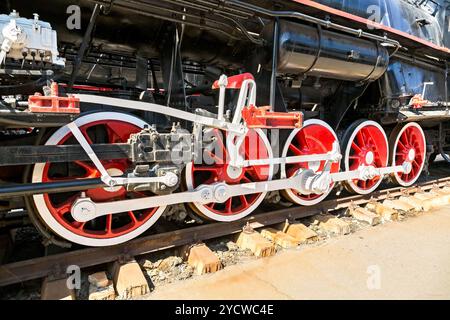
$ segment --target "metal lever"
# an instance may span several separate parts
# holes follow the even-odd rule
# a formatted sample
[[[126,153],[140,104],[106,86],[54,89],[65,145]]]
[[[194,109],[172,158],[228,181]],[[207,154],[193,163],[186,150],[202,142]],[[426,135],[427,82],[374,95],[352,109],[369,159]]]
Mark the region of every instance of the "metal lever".
[[[177,175],[171,172],[167,172],[164,176],[160,177],[135,177],[131,178],[115,177],[111,177],[103,165],[78,127],[73,121],[67,125],[70,130],[76,139],[80,144],[89,157],[101,174],[101,179],[104,183],[110,187],[113,187],[119,185],[146,183],[154,183],[161,182],[169,187],[173,187],[177,184],[179,179]]]

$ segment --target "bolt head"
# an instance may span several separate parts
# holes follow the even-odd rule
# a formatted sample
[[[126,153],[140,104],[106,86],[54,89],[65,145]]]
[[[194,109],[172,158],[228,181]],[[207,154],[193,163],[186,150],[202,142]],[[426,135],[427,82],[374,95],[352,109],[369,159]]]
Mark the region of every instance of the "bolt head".
[[[210,190],[208,189],[203,189],[201,193],[201,197],[203,200],[207,200],[207,201],[211,200],[212,196],[212,194]]]
[[[228,192],[226,187],[224,186],[219,186],[215,188],[214,193],[214,198],[219,202],[223,202],[227,200],[228,198]]]

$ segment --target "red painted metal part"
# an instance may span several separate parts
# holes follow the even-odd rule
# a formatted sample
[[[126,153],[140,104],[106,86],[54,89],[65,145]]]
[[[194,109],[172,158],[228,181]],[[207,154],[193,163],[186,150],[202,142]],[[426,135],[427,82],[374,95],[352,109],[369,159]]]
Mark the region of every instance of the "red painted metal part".
[[[253,74],[249,73],[244,73],[237,75],[228,77],[228,84],[226,88],[229,89],[240,89],[242,86],[243,81],[248,80],[254,80]],[[212,84],[212,89],[219,89],[219,80],[217,80]]]
[[[377,168],[381,168],[387,166],[388,160],[388,149],[387,142],[383,133],[378,127],[372,125],[368,125],[359,129],[353,141],[348,141],[351,143],[351,147],[349,157],[346,161],[349,161],[349,170],[356,170],[362,165],[367,166],[371,165]],[[353,183],[359,188],[363,190],[370,190],[382,178],[376,177],[370,180],[353,180]],[[373,154],[373,162],[369,163],[367,161],[367,155],[369,152]]]
[[[213,162],[213,165],[201,164],[194,164],[192,168],[192,173],[193,187],[195,188],[202,184],[211,184],[219,182],[225,182],[232,185],[260,181],[266,181],[269,177],[269,165],[245,167],[237,177],[232,178],[228,176],[227,171],[229,157],[226,145],[226,133],[215,129],[214,135],[216,138],[213,150],[205,150],[205,162],[209,163]],[[225,203],[210,203],[204,205],[205,209],[216,215],[237,215],[249,209],[261,196],[261,194],[248,194],[229,198]],[[269,158],[269,153],[261,137],[253,130],[249,130],[241,147],[240,151],[245,160],[264,159]]]
[[[245,107],[242,111],[242,116],[248,128],[279,128],[288,129],[301,128],[303,123],[303,114],[300,112],[285,113],[283,112],[274,112],[270,111],[270,106],[260,107],[251,106]]]
[[[91,222],[78,222],[73,220],[70,212],[73,202],[80,196],[80,192],[59,194],[45,194],[44,198],[47,208],[56,220],[68,230],[80,236],[99,239],[111,239],[128,233],[140,227],[154,215],[158,208],[152,208],[136,211],[130,211],[113,215],[109,215],[95,219]],[[106,120],[93,122],[80,127],[80,129],[90,144],[97,143],[121,143],[126,142],[130,134],[140,132],[142,129],[127,122]],[[66,180],[90,178],[98,178],[102,175],[90,161],[76,161],[69,164],[47,163],[44,168],[42,182],[48,182]],[[108,191],[104,188],[99,188],[84,190],[87,196],[97,202],[104,202],[149,196],[143,192],[127,192],[124,187],[118,187]],[[125,173],[131,165],[129,159],[115,159],[113,160],[103,160],[102,163],[107,170],[118,170]],[[58,145],[66,144],[73,135],[69,133],[59,141]],[[97,135],[103,137],[100,142],[96,140]]]
[[[366,19],[331,7],[309,0],[291,0],[291,1],[316,9],[354,21],[371,27],[375,29],[382,30],[408,39],[429,47],[433,49],[438,50],[445,53],[450,53],[450,49],[448,48],[439,46],[429,41],[420,38],[402,31],[384,25],[371,20]]]
[[[329,153],[333,148],[333,143],[337,140],[333,133],[326,127],[320,124],[313,123],[315,124],[307,125],[300,130],[290,144],[287,156],[298,156]],[[308,162],[288,164],[286,170],[287,177],[290,177],[294,175],[301,169],[313,169]],[[299,198],[306,202],[313,201],[321,197],[323,195],[317,194],[304,195],[293,189],[292,192]],[[340,172],[340,163],[332,163],[330,171],[332,173]],[[326,163],[322,160],[314,172],[322,172]]]
[[[72,96],[64,97],[59,97],[59,93],[58,84],[54,81],[51,86],[51,96],[44,96],[39,93],[29,97],[28,102],[29,106],[28,108],[30,112],[39,113],[80,113],[79,105],[80,101],[76,98]]]
[[[395,161],[395,165],[401,165],[405,162],[410,162],[412,165],[412,169],[410,173],[399,173],[398,177],[406,183],[407,183],[417,178],[421,173],[422,166],[425,159],[424,155],[426,146],[425,145],[422,131],[418,128],[414,126],[408,126],[401,134],[395,147],[394,151]],[[415,155],[414,159],[412,160],[408,157],[410,150],[413,150]]]

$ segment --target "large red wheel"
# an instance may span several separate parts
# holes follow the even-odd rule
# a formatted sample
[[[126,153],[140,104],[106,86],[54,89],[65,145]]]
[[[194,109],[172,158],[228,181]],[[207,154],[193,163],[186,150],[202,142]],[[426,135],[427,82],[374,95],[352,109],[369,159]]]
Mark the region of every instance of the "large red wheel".
[[[292,131],[285,144],[282,155],[284,157],[319,154],[325,154],[332,151],[333,143],[338,141],[336,134],[328,124],[320,120],[311,119],[304,122],[303,128]],[[327,193],[321,194],[302,195],[298,190],[292,189],[283,190],[282,194],[289,200],[300,205],[311,206],[321,202],[328,195],[332,188],[332,185]],[[297,173],[300,169],[310,169],[317,173],[323,171],[325,165],[325,161],[319,161],[315,162],[310,162],[289,164],[281,166],[281,171],[282,177],[290,177]],[[331,170],[332,173],[339,171],[340,163],[332,163]]]
[[[226,134],[218,130],[212,130],[212,148],[206,149],[202,163],[198,164],[190,163],[186,166],[185,175],[185,182],[188,190],[193,190],[203,184],[207,185],[219,182],[224,182],[231,185],[271,180],[273,172],[273,165],[262,165],[238,168],[229,165],[229,157],[226,140]],[[205,204],[193,202],[189,204],[194,211],[201,216],[211,220],[228,222],[238,220],[246,216],[255,210],[265,197],[266,193],[257,193],[232,197],[223,203],[211,203]],[[261,129],[248,131],[240,150],[240,154],[244,160],[269,159],[273,157],[271,146],[266,136]]]
[[[373,121],[360,120],[355,122],[349,127],[344,135],[343,142],[344,157],[343,164],[344,171],[356,170],[362,166],[372,166],[376,168],[386,167],[388,163],[388,143],[386,135],[382,127],[377,123]],[[379,186],[382,181],[382,177],[378,176],[368,180],[360,180],[358,179],[346,181],[345,185],[349,191],[359,194],[368,194],[372,192]]]
[[[399,166],[408,161],[411,165],[411,171],[408,173],[394,173],[392,176],[395,182],[402,186],[410,186],[416,182],[422,171],[425,163],[426,151],[426,139],[423,131],[419,124],[412,122],[405,125],[398,125],[392,132],[390,136],[391,162],[393,166]]]
[[[70,212],[72,204],[83,192],[95,202],[105,202],[144,197],[152,194],[141,192],[128,192],[123,186],[89,189],[77,192],[33,195],[33,199],[38,214],[48,227],[64,239],[80,244],[90,246],[104,246],[118,244],[129,240],[140,234],[153,225],[163,212],[166,207],[152,208],[107,215],[82,223],[74,220]],[[131,134],[139,132],[146,123],[133,116],[125,114],[112,112],[100,112],[82,116],[74,121],[83,133],[89,143],[125,143]],[[76,161],[71,163],[39,163],[34,166],[32,181],[36,183],[89,178],[98,178],[102,175],[90,161]],[[120,176],[126,173],[132,163],[127,159],[116,159],[112,160],[101,160],[104,166],[111,176]],[[66,125],[55,132],[45,144],[49,145],[76,144],[77,142]]]

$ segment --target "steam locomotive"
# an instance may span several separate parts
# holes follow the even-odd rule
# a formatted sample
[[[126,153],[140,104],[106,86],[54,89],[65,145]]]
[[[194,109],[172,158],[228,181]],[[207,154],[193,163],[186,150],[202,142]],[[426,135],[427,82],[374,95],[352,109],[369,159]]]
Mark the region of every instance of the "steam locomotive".
[[[174,220],[181,223],[192,218],[204,221],[235,221],[252,213],[265,202],[286,202],[306,206],[317,205],[336,188],[345,188],[350,193],[371,194],[383,181],[407,187],[413,185],[438,155],[450,162],[448,82],[448,60],[450,56],[449,2],[445,0],[288,0],[266,1],[242,0],[44,0],[32,3],[22,0],[3,0],[0,4],[0,205],[2,220],[18,209],[25,210],[45,241],[59,245],[109,246],[129,241],[146,231],[160,219]]]

